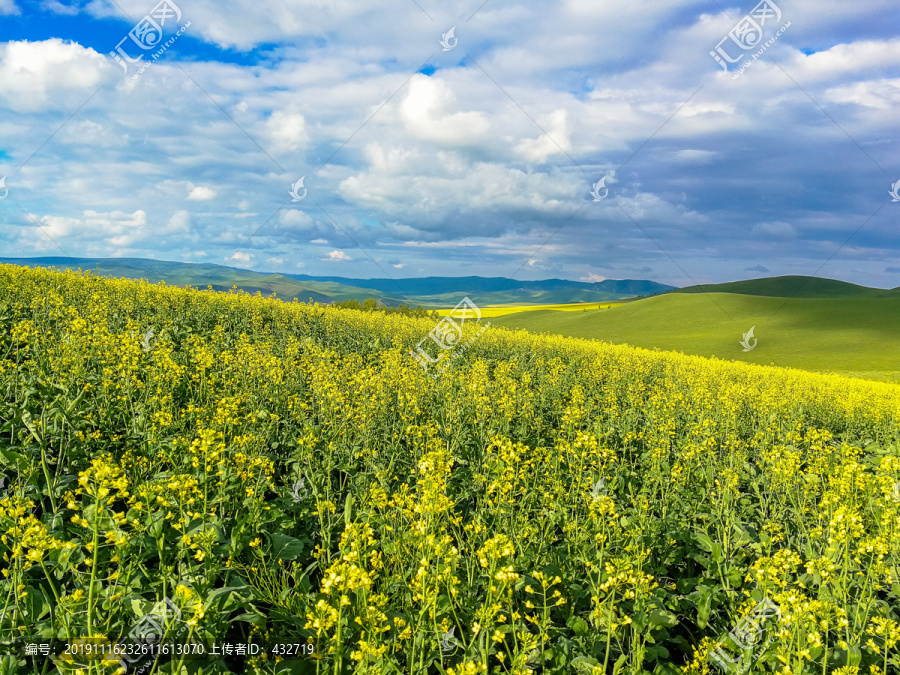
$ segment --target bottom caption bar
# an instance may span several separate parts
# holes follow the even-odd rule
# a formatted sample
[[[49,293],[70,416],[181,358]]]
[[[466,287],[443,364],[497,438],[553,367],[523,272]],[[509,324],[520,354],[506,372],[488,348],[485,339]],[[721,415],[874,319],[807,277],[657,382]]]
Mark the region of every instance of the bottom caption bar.
[[[70,640],[21,639],[12,641],[0,642],[0,654],[36,658],[46,657],[66,661],[98,660],[111,661],[123,660],[127,663],[135,663],[141,660],[164,658],[184,659],[233,657],[300,658],[315,658],[315,645],[305,641],[289,641],[283,640],[264,643],[229,641],[192,641],[188,642],[146,641],[130,639],[115,640],[92,638]]]

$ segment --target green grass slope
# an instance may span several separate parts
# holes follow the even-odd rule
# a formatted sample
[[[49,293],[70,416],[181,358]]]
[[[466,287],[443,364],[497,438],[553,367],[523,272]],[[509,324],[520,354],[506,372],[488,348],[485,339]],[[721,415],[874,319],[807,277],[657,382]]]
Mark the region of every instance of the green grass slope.
[[[862,286],[837,280],[805,276],[779,276],[718,284],[700,285],[676,289],[671,293],[731,293],[747,295],[789,298],[834,298],[867,297],[875,298],[900,297],[900,288],[887,290]]]
[[[632,345],[728,359],[763,365],[774,365],[900,382],[900,297],[786,298],[742,295],[725,293],[693,294],[670,293],[606,309],[581,312],[532,311],[492,319],[493,325]],[[753,325],[758,344],[753,350],[745,353],[739,341]]]

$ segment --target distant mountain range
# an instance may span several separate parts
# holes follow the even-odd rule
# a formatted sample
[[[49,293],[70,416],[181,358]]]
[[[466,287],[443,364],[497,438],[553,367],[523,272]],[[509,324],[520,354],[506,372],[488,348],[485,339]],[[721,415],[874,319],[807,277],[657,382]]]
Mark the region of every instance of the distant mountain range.
[[[250,293],[275,294],[281,299],[306,301],[310,298],[321,303],[373,297],[388,305],[409,304],[430,307],[444,307],[454,305],[466,296],[479,305],[522,303],[554,304],[572,302],[603,302],[656,294],[676,289],[675,287],[646,280],[607,280],[592,283],[555,279],[536,281],[521,281],[500,277],[439,277],[384,279],[358,279],[339,277],[290,274],[267,274],[215,264],[201,263],[184,263],[136,258],[85,258],[37,257],[33,258],[0,258],[0,262],[26,266],[55,267],[61,269],[89,269],[104,276],[144,279],[154,283],[164,280],[167,284],[226,290],[235,286]]]

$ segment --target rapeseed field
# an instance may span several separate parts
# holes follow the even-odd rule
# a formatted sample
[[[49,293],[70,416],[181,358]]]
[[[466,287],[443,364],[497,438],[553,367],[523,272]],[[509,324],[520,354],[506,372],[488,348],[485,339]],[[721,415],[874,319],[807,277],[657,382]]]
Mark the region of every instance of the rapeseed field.
[[[11,651],[0,657],[3,673],[227,673],[642,673],[699,675],[713,672],[854,675],[900,673],[900,390],[897,386],[490,328],[439,377],[431,378],[409,354],[434,321],[98,277],[2,265],[0,269],[0,457],[4,478],[0,514],[0,640],[62,640],[70,653],[47,660]],[[146,668],[115,651],[151,616],[160,627],[154,639],[209,645],[227,640],[259,643],[267,649],[245,658],[177,653]]]

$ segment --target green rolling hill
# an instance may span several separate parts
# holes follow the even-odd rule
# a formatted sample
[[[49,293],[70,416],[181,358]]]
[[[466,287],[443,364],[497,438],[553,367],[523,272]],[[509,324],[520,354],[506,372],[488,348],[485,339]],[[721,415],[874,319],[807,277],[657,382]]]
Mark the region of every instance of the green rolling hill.
[[[692,286],[669,291],[673,293],[734,293],[747,295],[792,298],[841,298],[858,297],[879,298],[900,297],[900,288],[890,289],[871,288],[837,280],[804,276],[780,276],[774,277],[716,284]]]
[[[765,365],[775,365],[889,381],[900,382],[900,295],[877,289],[863,289],[871,293],[842,288],[850,295],[794,298],[730,293],[672,292],[606,309],[577,312],[535,311],[503,316],[490,320],[496,326],[600,340]],[[752,326],[758,343],[751,351],[745,352],[739,341]],[[827,283],[821,285],[827,292],[839,288]],[[806,285],[816,288],[816,282],[830,280],[814,280]]]

